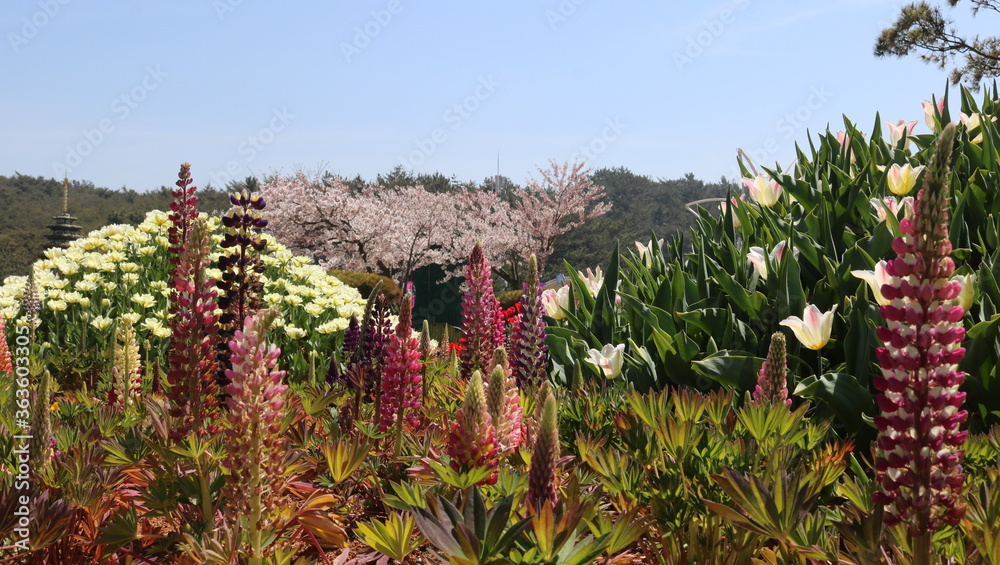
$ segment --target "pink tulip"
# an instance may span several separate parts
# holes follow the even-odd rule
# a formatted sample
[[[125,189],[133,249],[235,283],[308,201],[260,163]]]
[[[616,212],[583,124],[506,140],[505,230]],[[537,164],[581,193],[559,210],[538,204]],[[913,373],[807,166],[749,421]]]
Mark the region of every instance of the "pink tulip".
[[[901,139],[905,139],[903,147],[903,151],[908,151],[911,143],[910,135],[912,136],[915,126],[917,125],[917,121],[906,122],[902,119],[897,122],[886,122],[889,129],[890,137],[890,145],[894,148],[898,146]]]

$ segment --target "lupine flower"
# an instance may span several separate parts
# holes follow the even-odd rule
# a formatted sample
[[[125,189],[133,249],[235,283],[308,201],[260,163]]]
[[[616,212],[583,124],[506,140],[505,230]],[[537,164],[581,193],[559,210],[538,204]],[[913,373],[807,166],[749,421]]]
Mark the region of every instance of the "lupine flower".
[[[267,220],[259,213],[267,206],[262,196],[253,196],[253,190],[257,187],[256,179],[250,178],[246,190],[229,196],[233,208],[222,217],[221,222],[225,229],[223,239],[219,246],[223,251],[216,262],[221,274],[216,285],[220,294],[218,305],[223,311],[219,321],[217,352],[218,369],[216,375],[217,385],[222,388],[229,384],[224,372],[230,367],[228,343],[247,316],[255,315],[262,306],[261,297],[263,286],[260,277],[265,269],[262,257],[266,244],[258,230],[267,226]]]
[[[521,308],[511,342],[511,364],[517,384],[522,387],[533,387],[547,377],[547,352],[544,313],[536,259],[533,253],[529,258],[527,278],[522,288]]]
[[[960,121],[966,128],[968,132],[971,132],[978,129],[978,133],[970,140],[971,143],[978,144],[982,142],[983,138],[983,114],[979,113],[974,113],[970,115],[966,115],[965,113],[960,113]],[[995,118],[991,117],[989,121],[995,121]]]
[[[924,100],[922,104],[926,124],[930,130],[936,133],[940,131],[935,112],[935,104],[928,100]],[[945,99],[943,97],[937,101],[936,105],[937,115],[943,114],[945,105]]]
[[[230,471],[227,480],[233,516],[246,517],[252,531],[259,532],[264,522],[263,515],[276,501],[276,491],[284,474],[283,464],[286,453],[281,427],[285,414],[287,386],[283,384],[284,371],[275,370],[279,352],[278,348],[266,342],[267,332],[278,313],[272,309],[256,318],[247,316],[241,330],[236,331],[229,345],[232,368],[227,370],[226,403],[229,409],[226,414],[228,424],[224,438],[225,456],[221,464]]]
[[[645,245],[638,241],[634,242],[638,252],[639,257],[644,263],[647,268],[652,268],[652,259],[653,243],[651,239],[648,244]],[[661,237],[657,242],[657,246],[662,249],[664,241]]]
[[[887,179],[887,186],[892,193],[901,196],[906,196],[914,187],[920,174],[923,170],[924,166],[913,167],[908,163],[904,165],[894,164],[888,169]]]
[[[415,428],[419,426],[419,412],[422,398],[421,377],[423,366],[420,360],[419,340],[412,335],[412,319],[413,295],[407,292],[403,297],[399,312],[398,322],[387,347],[387,359],[381,382],[382,390],[378,430],[384,432],[392,428],[401,418]]]
[[[498,450],[502,453],[509,453],[518,447],[521,442],[522,409],[520,405],[520,395],[515,378],[511,375],[504,350],[498,349],[486,394],[487,398],[487,407],[494,425]]]
[[[481,372],[477,370],[473,373],[468,385],[463,403],[456,414],[449,437],[447,452],[451,459],[450,465],[457,472],[479,467],[492,468],[492,474],[482,482],[488,484],[495,484],[498,476],[498,452],[495,431],[492,420],[487,408]]]
[[[588,350],[589,356],[587,361],[601,370],[605,378],[610,379],[616,378],[621,372],[624,364],[624,350],[625,344],[612,345],[607,343],[601,350],[593,349]]]
[[[906,122],[904,119],[897,122],[886,122],[890,135],[890,145],[894,148],[898,146],[901,140],[905,139],[903,147],[903,151],[908,151],[911,143],[911,137],[915,128],[917,121]]]
[[[885,221],[888,213],[894,216],[897,216],[899,210],[903,208],[905,216],[912,214],[913,197],[908,196],[898,200],[894,197],[874,198],[869,199],[871,204],[879,221]]]
[[[876,301],[880,305],[885,305],[891,303],[882,295],[882,286],[892,283],[892,277],[888,275],[886,269],[887,261],[879,261],[875,266],[873,271],[863,270],[852,270],[850,274],[866,282],[869,286]]]
[[[541,295],[541,301],[546,315],[556,320],[565,318],[569,310],[570,286],[565,285],[556,290],[552,289],[545,289]]]
[[[747,187],[750,197],[759,205],[763,207],[770,207],[777,203],[782,191],[782,187],[773,179],[765,175],[758,175],[752,179],[746,178],[742,179],[743,184]]]
[[[205,431],[201,427],[217,391],[215,382],[216,360],[215,328],[217,322],[214,281],[206,276],[206,270],[210,265],[210,236],[206,223],[197,216],[195,187],[191,185],[190,164],[182,163],[177,188],[173,192],[175,199],[171,204],[171,226],[168,230],[172,262],[170,305],[172,333],[169,357],[170,363],[167,377],[171,388],[167,391],[171,404],[171,415],[179,419],[178,426],[170,434],[177,440],[193,429],[201,433]]]
[[[818,350],[824,347],[828,342],[831,336],[833,318],[837,305],[827,312],[821,312],[816,305],[808,304],[802,318],[795,316],[789,317],[781,321],[780,325],[791,328],[798,340],[809,349]]]
[[[559,457],[559,436],[556,401],[554,396],[549,392],[541,404],[541,415],[538,436],[534,443],[529,472],[528,489],[525,501],[529,507],[538,510],[546,501],[554,505],[557,500],[556,468]]]
[[[362,338],[358,345],[357,353],[352,357],[351,366],[348,370],[349,374],[353,368],[365,377],[364,384],[365,393],[381,395],[381,378],[385,361],[386,351],[392,330],[389,314],[388,300],[384,294],[377,294],[374,299],[370,299],[371,307],[367,309],[363,325]]]
[[[783,403],[790,408],[792,401],[788,398],[786,344],[784,335],[780,332],[775,332],[772,336],[767,358],[759,371],[757,384],[752,396],[752,400],[757,403],[766,402],[773,404]]]
[[[955,269],[950,255],[952,247],[948,237],[950,158],[956,127],[948,123],[941,132],[923,187],[917,195],[913,216],[900,221],[902,236],[895,239],[892,247],[899,257],[887,263],[886,271],[893,279],[881,289],[891,304],[880,306],[887,326],[878,328],[877,336],[886,345],[875,350],[882,372],[872,383],[881,393],[877,398],[881,414],[873,420],[879,432],[875,464],[878,487],[873,502],[885,505],[885,524],[905,524],[911,537],[929,536],[943,524],[956,525],[964,514],[961,494],[964,478],[961,465],[964,453],[961,448],[968,432],[958,429],[968,416],[961,408],[966,395],[958,390],[965,377],[957,368],[966,351],[961,345],[965,332],[961,322],[965,311],[958,301],[962,291],[962,282],[949,280]]]
[[[468,289],[463,296],[462,321],[465,340],[465,349],[462,353],[462,371],[464,376],[470,376],[474,370],[486,370],[495,348],[504,345],[504,322],[502,318],[500,305],[494,293],[490,265],[478,241],[472,251],[466,270],[466,282]]]
[[[13,370],[11,355],[6,337],[5,329],[5,319],[0,315],[0,376],[8,374]]]
[[[113,357],[114,361],[112,369],[113,382],[112,391],[114,398],[111,403],[118,411],[127,410],[140,401],[142,380],[141,373],[141,360],[134,328],[131,324],[120,318],[117,325],[116,337]]]
[[[751,262],[761,279],[767,280],[768,276],[768,262],[775,264],[780,262],[786,246],[786,241],[779,241],[772,249],[768,255],[765,255],[763,248],[756,246],[750,247],[750,251],[747,255],[747,259]]]

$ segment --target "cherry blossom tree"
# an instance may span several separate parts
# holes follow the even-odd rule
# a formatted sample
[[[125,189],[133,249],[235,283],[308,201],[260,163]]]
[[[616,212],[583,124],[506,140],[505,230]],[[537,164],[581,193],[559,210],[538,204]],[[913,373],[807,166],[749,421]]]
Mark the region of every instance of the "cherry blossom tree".
[[[466,186],[447,192],[430,192],[419,186],[348,185],[342,179],[299,171],[290,176],[272,176],[261,188],[269,208],[269,231],[292,251],[311,256],[323,267],[375,272],[405,284],[415,269],[435,263],[444,267],[449,276],[459,275],[471,248],[479,242],[490,262],[508,266],[496,271],[515,288],[521,284],[517,266],[534,252],[542,265],[551,254],[557,237],[610,209],[610,204],[600,202],[604,189],[593,184],[583,163],[559,165],[552,161],[550,169],[538,169],[542,177],[510,195]]]
[[[533,178],[529,179],[526,188],[518,194],[519,199],[515,206],[516,218],[531,239],[530,253],[521,256],[526,257],[531,253],[535,254],[541,271],[552,253],[558,237],[589,220],[607,213],[612,205],[602,200],[605,195],[603,187],[594,184],[590,179],[592,171],[582,162],[560,164],[550,159],[550,167],[546,169],[538,168],[541,178],[537,180]]]

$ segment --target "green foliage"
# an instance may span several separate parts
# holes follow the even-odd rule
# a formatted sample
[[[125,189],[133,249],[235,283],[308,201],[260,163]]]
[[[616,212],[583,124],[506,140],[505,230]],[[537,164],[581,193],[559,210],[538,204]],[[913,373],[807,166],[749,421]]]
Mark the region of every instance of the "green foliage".
[[[27,274],[28,266],[39,257],[47,242],[45,235],[52,217],[63,212],[63,193],[61,180],[17,174],[10,177],[0,176],[0,198],[6,204],[0,210],[0,271],[0,281],[9,276]],[[124,224],[139,225],[149,210],[166,210],[172,198],[168,187],[142,192],[125,188],[114,190],[97,187],[86,181],[71,181],[68,193],[68,211],[83,229],[82,234],[109,224]],[[222,190],[199,188],[199,210],[210,213],[229,209],[228,194]]]
[[[370,294],[376,287],[381,282],[378,293],[385,296],[388,300],[389,304],[398,304],[403,295],[403,292],[398,285],[390,278],[372,273],[362,273],[350,271],[338,270],[330,270],[329,274],[337,278],[346,284],[357,289],[365,299],[370,298]]]
[[[873,439],[874,391],[870,384],[880,370],[875,362],[876,328],[882,322],[872,290],[851,271],[872,270],[878,261],[896,258],[891,246],[904,210],[880,220],[873,202],[893,195],[887,183],[891,165],[926,165],[936,137],[931,134],[910,136],[912,144],[890,144],[877,115],[872,133],[866,135],[845,117],[843,143],[829,130],[797,151],[797,161],[791,170],[760,168],[744,160],[739,163],[745,176],[765,175],[781,185],[781,195],[771,207],[736,198],[724,212],[699,207],[695,226],[686,239],[677,234],[659,245],[654,234],[649,251],[630,249],[607,260],[603,286],[593,297],[574,267],[566,266],[572,294],[567,315],[548,328],[548,343],[556,381],[568,383],[573,365],[580,360],[585,381],[602,379],[596,367],[587,361],[588,351],[609,344],[627,344],[622,379],[640,391],[682,385],[705,390],[720,386],[742,392],[752,389],[769,344],[759,338],[780,331],[788,332],[789,387],[797,397],[814,402],[820,416],[836,418],[837,424],[862,440]],[[951,238],[959,274],[976,274],[977,299],[966,316],[968,354],[959,367],[968,374],[965,386],[974,429],[983,429],[1000,420],[1000,396],[993,393],[1000,368],[1000,351],[995,346],[1000,335],[1000,250],[1000,199],[993,188],[1000,183],[1000,133],[993,119],[1000,115],[1000,96],[995,85],[979,104],[966,89],[961,91],[961,110],[965,115],[981,114],[980,126],[959,126],[952,168]],[[804,347],[780,323],[790,316],[800,316],[808,303],[827,311],[836,307],[831,341],[817,353]],[[785,253],[766,259],[767,273],[759,272],[747,259],[753,246],[767,254],[783,243]],[[947,111],[933,118],[939,124],[951,119]],[[637,239],[645,247],[649,235]]]
[[[405,517],[395,512],[391,512],[386,521],[376,520],[370,523],[358,523],[357,530],[359,537],[368,545],[380,553],[399,562],[403,562],[405,558],[422,544],[424,540],[421,536],[414,536],[415,521],[411,514]]]

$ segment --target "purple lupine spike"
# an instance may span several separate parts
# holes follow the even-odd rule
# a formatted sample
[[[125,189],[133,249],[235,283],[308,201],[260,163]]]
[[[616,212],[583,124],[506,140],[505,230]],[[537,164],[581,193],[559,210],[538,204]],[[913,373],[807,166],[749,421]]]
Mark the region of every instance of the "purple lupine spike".
[[[752,402],[777,404],[783,403],[790,408],[792,400],[788,398],[786,344],[784,334],[776,331],[772,336],[767,358],[759,371],[757,385],[752,396]]]
[[[466,269],[466,282],[468,289],[463,296],[462,319],[465,347],[462,353],[462,375],[470,379],[474,370],[486,371],[496,348],[504,345],[504,323],[499,303],[494,293],[490,265],[479,243],[475,244]]]
[[[422,395],[421,384],[421,377],[423,365],[420,360],[419,339],[412,335],[412,318],[413,296],[408,291],[403,298],[398,316],[399,320],[388,344],[385,368],[381,383],[382,394],[380,408],[378,431],[384,432],[392,428],[401,418],[415,428],[420,425],[419,413]]]
[[[343,341],[340,349],[340,360],[349,371],[353,365],[354,359],[359,343],[361,328],[356,315],[352,314],[347,327],[345,330]],[[344,380],[347,372],[341,373],[337,356],[334,353],[331,357],[326,376],[326,382],[330,384]]]
[[[962,324],[964,310],[958,301],[962,283],[949,281],[955,269],[948,237],[950,158],[956,128],[950,123],[941,133],[923,185],[916,198],[913,215],[900,221],[901,234],[892,244],[899,257],[887,263],[886,272],[892,278],[880,290],[889,304],[879,307],[887,326],[878,328],[877,335],[886,345],[875,350],[882,372],[874,380],[874,387],[883,393],[876,398],[882,414],[873,420],[879,432],[875,465],[879,491],[873,496],[876,503],[884,504],[886,525],[905,524],[910,535],[929,545],[929,536],[943,524],[956,525],[966,510],[961,502],[963,446],[968,431],[959,430],[968,413],[961,409],[966,394],[958,390],[966,375],[957,368],[966,350],[960,346],[965,334]]]
[[[392,331],[391,322],[389,318],[389,307],[387,297],[379,293],[375,298],[362,345],[358,354],[357,363],[364,365],[364,372],[368,377],[365,383],[365,389],[368,394],[380,394],[380,380],[384,367],[386,350]]]
[[[547,378],[547,352],[544,313],[541,297],[541,288],[535,254],[529,257],[527,279],[523,286],[523,293],[521,299],[521,310],[511,338],[511,363],[518,387],[534,387]]]

